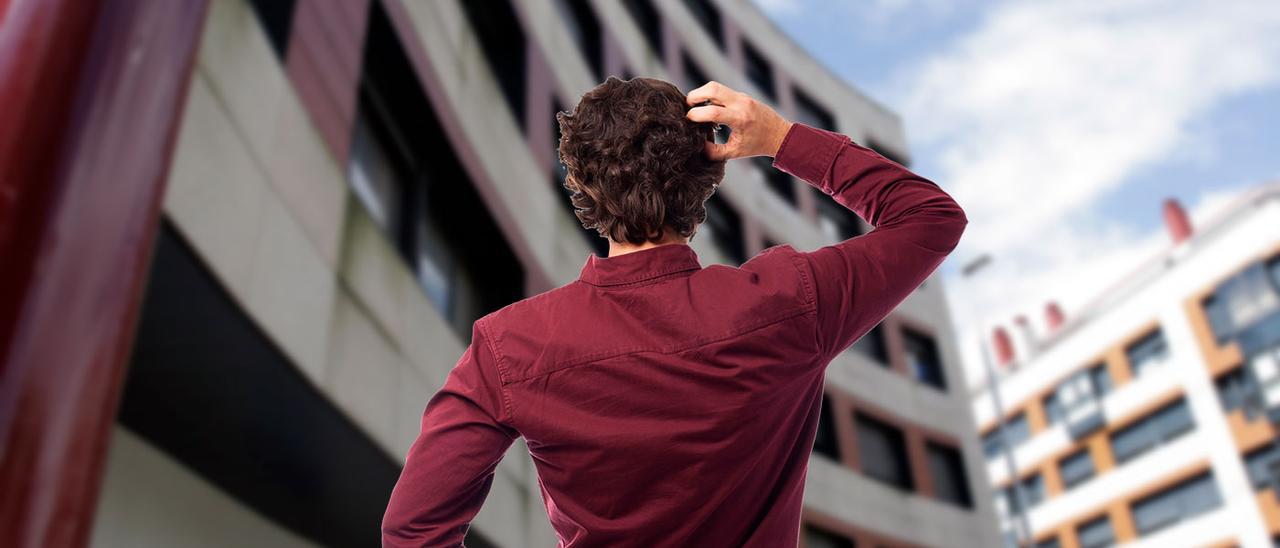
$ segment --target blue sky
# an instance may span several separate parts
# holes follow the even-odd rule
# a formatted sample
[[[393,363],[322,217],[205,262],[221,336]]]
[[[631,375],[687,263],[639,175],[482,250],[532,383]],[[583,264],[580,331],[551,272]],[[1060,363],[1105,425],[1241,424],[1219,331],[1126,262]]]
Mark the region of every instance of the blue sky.
[[[902,116],[916,171],[945,187],[968,211],[971,223],[959,248],[943,267],[954,317],[982,317],[988,327],[1024,312],[1038,328],[1044,302],[1057,299],[1069,314],[1122,273],[1168,245],[1159,206],[1167,196],[1179,199],[1198,222],[1218,211],[1243,189],[1280,178],[1280,9],[1272,2],[1113,0],[1106,2],[1061,2],[905,0],[755,0],[783,30],[831,70]],[[958,278],[959,266],[985,252],[995,261],[972,281]],[[976,352],[973,322],[957,322],[969,357]]]

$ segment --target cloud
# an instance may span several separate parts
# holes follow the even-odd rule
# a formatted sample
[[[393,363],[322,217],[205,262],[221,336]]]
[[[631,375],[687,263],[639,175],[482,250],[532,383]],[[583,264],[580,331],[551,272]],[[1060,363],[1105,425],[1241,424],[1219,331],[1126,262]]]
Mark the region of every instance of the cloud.
[[[980,309],[988,318],[1006,320],[1021,312],[1038,322],[1045,299],[1058,299],[1069,312],[1169,243],[1163,229],[1141,229],[1098,213],[1096,205],[1152,164],[1220,162],[1217,150],[1203,150],[1206,138],[1193,132],[1197,122],[1216,106],[1239,94],[1280,85],[1280,12],[1269,2],[1218,2],[1121,0],[1105,2],[1009,2],[990,7],[972,30],[898,71],[887,88],[906,120],[915,155],[965,208],[971,222],[956,257],[961,260],[989,252],[997,259],[974,280],[948,279],[953,310],[961,320],[973,317],[965,310]],[[1196,196],[1193,218],[1223,201],[1228,193]],[[972,341],[978,336],[970,322],[961,322],[960,333]],[[1142,205],[1158,216],[1159,195]]]

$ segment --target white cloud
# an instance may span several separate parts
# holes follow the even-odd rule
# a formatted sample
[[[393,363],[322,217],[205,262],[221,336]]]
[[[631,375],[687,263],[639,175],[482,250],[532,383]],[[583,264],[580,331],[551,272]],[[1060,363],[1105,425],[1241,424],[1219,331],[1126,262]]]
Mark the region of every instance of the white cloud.
[[[903,67],[890,87],[905,118],[917,155],[928,150],[937,169],[931,174],[965,207],[971,222],[956,257],[961,260],[986,252],[997,258],[976,280],[948,279],[953,310],[960,320],[971,317],[965,311],[977,307],[989,319],[1007,320],[1020,312],[1039,322],[1044,301],[1058,299],[1069,312],[1168,243],[1164,229],[1143,231],[1096,213],[1092,206],[1144,168],[1156,162],[1215,162],[1218,150],[1187,149],[1206,143],[1191,131],[1197,119],[1231,96],[1280,84],[1280,11],[1271,2],[1218,2],[1121,0],[1106,2],[1012,2],[992,7],[974,30],[913,65]],[[1193,219],[1223,202],[1226,192],[1194,197]],[[977,334],[970,323],[961,322],[960,333],[967,338],[969,356]],[[1145,206],[1157,217],[1160,195]]]

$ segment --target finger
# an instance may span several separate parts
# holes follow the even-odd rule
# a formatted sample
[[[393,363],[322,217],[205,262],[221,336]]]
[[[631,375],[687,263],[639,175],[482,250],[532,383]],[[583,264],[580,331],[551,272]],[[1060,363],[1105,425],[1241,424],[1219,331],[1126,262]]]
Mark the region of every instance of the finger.
[[[714,105],[707,105],[695,107],[687,111],[686,116],[689,119],[696,122],[711,122],[723,124],[730,124],[732,117],[732,112],[723,107]]]
[[[720,144],[708,141],[704,145],[705,154],[712,161],[726,160],[732,157],[733,151],[729,145],[730,144]]]
[[[715,104],[723,106],[731,99],[732,90],[729,88],[715,81],[711,81],[689,92],[686,98],[687,104],[692,105],[696,105],[708,100]]]

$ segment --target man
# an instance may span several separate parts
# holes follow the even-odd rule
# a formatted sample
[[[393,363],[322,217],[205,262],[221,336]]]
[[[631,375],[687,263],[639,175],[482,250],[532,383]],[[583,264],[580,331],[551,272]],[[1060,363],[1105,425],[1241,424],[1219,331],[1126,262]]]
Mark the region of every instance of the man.
[[[714,81],[683,95],[672,84],[643,77],[625,81],[612,77],[583,96],[572,115],[558,113],[563,135],[559,148],[580,220],[610,238],[609,257],[589,256],[576,281],[497,310],[475,322],[470,345],[423,412],[420,436],[411,447],[382,522],[383,546],[459,546],[489,490],[497,464],[517,436],[525,437],[548,514],[562,546],[797,546],[803,485],[818,420],[825,366],[902,302],[955,247],[968,220],[959,206],[935,184],[839,134],[787,121],[763,103]],[[701,265],[687,241],[705,218],[703,203],[722,179],[725,160],[762,155],[773,157],[773,166],[810,183],[875,226],[870,233],[804,253],[784,244],[766,249],[739,267]],[[714,143],[709,129],[719,123],[732,129],[727,143]]]

